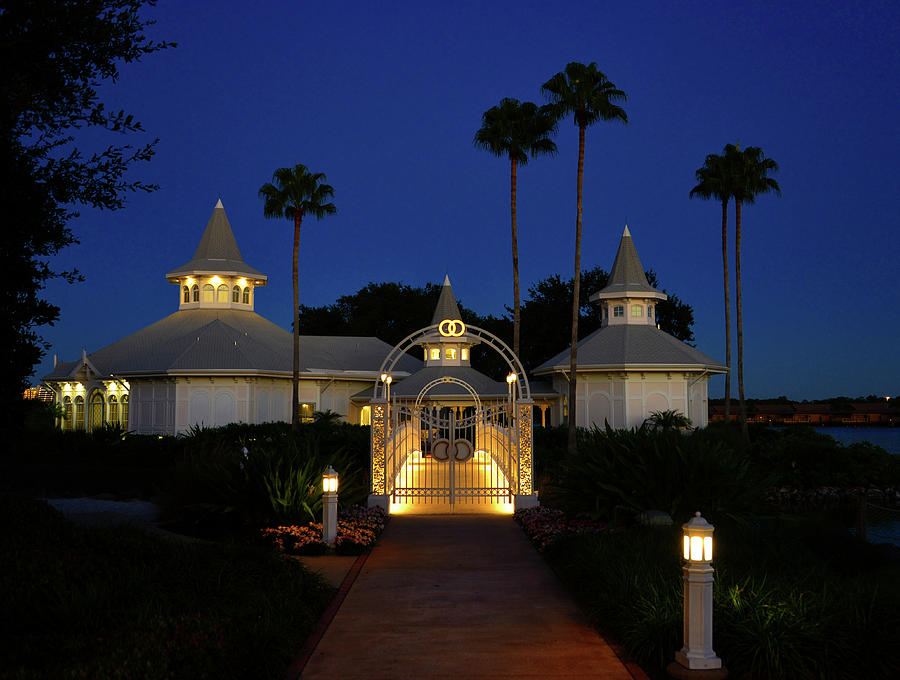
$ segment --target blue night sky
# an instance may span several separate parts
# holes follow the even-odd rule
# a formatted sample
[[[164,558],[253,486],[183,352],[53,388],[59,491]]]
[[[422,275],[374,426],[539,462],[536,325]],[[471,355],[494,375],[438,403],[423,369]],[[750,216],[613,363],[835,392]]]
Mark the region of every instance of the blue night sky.
[[[217,200],[221,197],[246,262],[269,275],[269,286],[258,293],[256,311],[287,329],[291,319],[291,224],[264,219],[257,191],[277,167],[303,163],[334,185],[338,216],[304,223],[301,238],[301,302],[324,305],[371,282],[439,283],[448,272],[460,302],[480,313],[500,314],[513,301],[509,229],[509,165],[471,144],[482,113],[506,96],[543,103],[539,86],[571,61],[594,62],[627,95],[628,125],[600,122],[587,130],[582,267],[610,268],[626,220],[644,266],[694,308],[696,346],[724,362],[720,204],[687,199],[698,167],[728,142],[758,146],[778,163],[783,197],[764,196],[743,211],[743,262],[746,393],[752,397],[785,395],[796,399],[900,393],[897,219],[900,5],[894,1],[712,3],[630,2],[334,2],[163,2],[145,14],[157,21],[149,35],[179,46],[122,68],[119,81],[100,90],[108,108],[125,108],[144,124],[147,139],[160,138],[153,162],[135,167],[131,176],[161,185],[159,192],[131,196],[125,209],[110,214],[86,209],[72,226],[80,241],[53,260],[57,268],[78,267],[87,281],[71,286],[54,281],[45,293],[62,311],[59,323],[42,331],[51,348],[35,375],[49,373],[54,352],[65,361],[96,350],[177,310],[178,291],[163,275],[190,260]],[[573,274],[577,128],[567,119],[557,132],[558,157],[536,159],[519,172],[520,267],[523,290],[543,277]],[[723,395],[724,378],[711,380],[711,396]],[[121,142],[90,134],[89,143]]]

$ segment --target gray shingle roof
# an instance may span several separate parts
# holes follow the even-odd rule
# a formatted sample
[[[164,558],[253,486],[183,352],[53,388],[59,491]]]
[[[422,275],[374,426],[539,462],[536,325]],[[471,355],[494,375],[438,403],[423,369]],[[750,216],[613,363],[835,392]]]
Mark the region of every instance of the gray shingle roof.
[[[267,281],[266,276],[243,261],[224,209],[220,200],[215,207],[196,251],[191,261],[167,273],[166,277],[170,279],[181,276],[197,273],[211,273],[245,275],[261,281]]]
[[[449,276],[446,275],[431,323],[436,325],[445,319],[457,320],[455,319],[461,319],[459,308],[450,283]]]
[[[649,285],[644,269],[639,259],[629,231],[626,226],[618,248],[616,256],[610,273],[608,285],[600,291],[591,296],[591,300],[597,299],[601,297],[608,297],[608,293],[632,293],[651,292],[660,295],[659,291]]]
[[[577,361],[580,370],[591,368],[667,367],[678,368],[705,368],[715,372],[724,372],[727,368],[720,363],[670,335],[649,325],[636,325],[624,324],[601,328],[580,341],[578,345]],[[535,374],[544,374],[559,370],[569,370],[569,349],[567,348],[535,369]]]
[[[423,368],[412,375],[390,386],[392,396],[414,397],[431,381],[441,377],[448,376],[462,380],[470,385],[480,397],[506,397],[508,393],[508,387],[506,383],[497,381],[469,366],[448,367],[444,366],[433,366]],[[444,383],[436,386],[430,390],[428,394],[433,396],[454,397],[469,397],[469,392],[459,385],[452,383]]]
[[[139,331],[90,354],[88,358],[101,374],[131,375],[177,373],[254,374],[258,373],[291,375],[292,369],[292,334],[254,312],[238,310],[197,309],[179,311]],[[392,347],[375,337],[301,336],[300,351],[301,373],[337,375],[359,372],[375,374]],[[81,362],[61,362],[44,380],[66,379]],[[399,371],[417,371],[423,363],[407,355],[398,364]]]

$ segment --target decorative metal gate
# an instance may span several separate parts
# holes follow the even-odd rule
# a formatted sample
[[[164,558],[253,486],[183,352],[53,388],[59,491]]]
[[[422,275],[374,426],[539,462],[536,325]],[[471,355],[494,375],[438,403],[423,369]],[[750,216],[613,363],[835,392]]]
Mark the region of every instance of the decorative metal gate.
[[[518,476],[518,458],[514,432],[514,420],[509,403],[484,409],[477,407],[429,407],[392,405],[390,412],[390,427],[385,454],[386,490],[393,504],[462,504],[513,503]]]

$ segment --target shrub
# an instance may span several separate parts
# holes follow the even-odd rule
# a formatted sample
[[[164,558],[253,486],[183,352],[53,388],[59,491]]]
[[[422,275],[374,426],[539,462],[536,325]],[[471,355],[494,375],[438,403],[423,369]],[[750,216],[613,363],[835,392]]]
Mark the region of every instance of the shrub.
[[[716,523],[717,550],[714,598],[714,648],[734,678],[892,678],[900,675],[900,651],[893,640],[900,625],[900,584],[897,557],[876,547],[838,541],[807,522],[773,520],[739,523],[727,519]],[[544,554],[593,622],[617,636],[631,657],[655,672],[661,672],[682,645],[682,575],[678,558],[680,534],[677,528],[636,527],[626,530],[567,535]],[[825,540],[834,552],[859,553],[852,559],[822,561],[818,550]]]
[[[767,481],[759,471],[751,467],[749,459],[702,430],[686,433],[668,429],[652,430],[647,426],[631,430],[614,430],[608,427],[580,430],[577,456],[565,458],[560,467],[558,480],[548,488],[547,500],[571,513],[585,512],[612,519],[619,513],[636,514],[645,510],[662,510],[673,516],[687,514],[698,509],[708,512],[744,514],[763,502]]]
[[[321,476],[327,465],[333,465],[340,475],[340,500],[345,504],[358,503],[364,498],[368,487],[368,470],[359,466],[359,450],[337,442],[357,440],[359,428],[324,422],[306,425],[296,437],[287,424],[268,424],[261,426],[232,425],[216,429],[197,428],[184,438],[185,454],[176,466],[171,500],[166,513],[169,518],[179,518],[207,532],[255,531],[259,526],[308,522],[321,517],[322,498]]]
[[[48,678],[211,678],[282,677],[300,642],[309,634],[334,591],[299,564],[257,548],[186,541],[148,535],[131,528],[83,528],[68,523],[44,502],[0,496],[0,602],[0,656],[3,660],[2,677],[27,679]]]

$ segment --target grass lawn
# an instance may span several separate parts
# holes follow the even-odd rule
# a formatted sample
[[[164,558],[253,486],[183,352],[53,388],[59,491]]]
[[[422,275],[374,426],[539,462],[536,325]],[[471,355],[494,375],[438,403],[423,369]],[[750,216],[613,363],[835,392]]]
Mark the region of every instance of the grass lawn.
[[[0,678],[218,678],[281,678],[335,591],[297,562],[264,549],[232,544],[186,541],[151,535],[132,528],[89,528],[74,525],[44,502],[0,495],[0,657]]]

